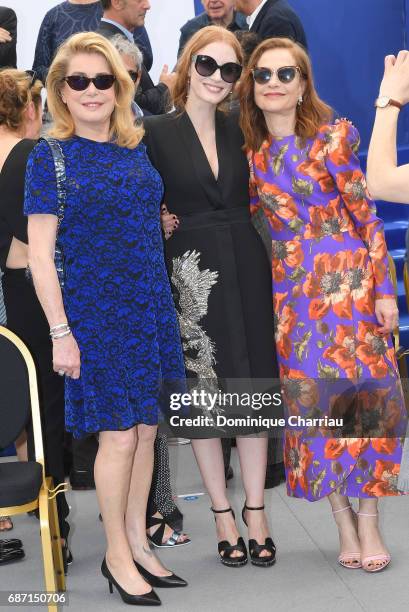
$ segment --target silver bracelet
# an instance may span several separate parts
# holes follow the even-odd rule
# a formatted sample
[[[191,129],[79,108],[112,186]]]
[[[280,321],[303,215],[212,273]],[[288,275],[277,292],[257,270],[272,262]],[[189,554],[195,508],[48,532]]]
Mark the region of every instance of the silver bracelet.
[[[55,334],[56,333],[49,334],[51,335],[51,339],[54,340],[62,338],[71,334],[72,333],[70,329],[68,327],[68,329],[62,332]]]
[[[60,329],[65,328],[69,328],[69,327],[68,323],[61,323],[63,324],[59,324],[52,327],[50,327],[50,333],[52,333]]]

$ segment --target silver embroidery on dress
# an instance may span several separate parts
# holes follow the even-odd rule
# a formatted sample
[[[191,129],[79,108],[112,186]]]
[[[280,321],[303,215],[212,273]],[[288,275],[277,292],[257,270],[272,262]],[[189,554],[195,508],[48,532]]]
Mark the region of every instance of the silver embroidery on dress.
[[[194,250],[186,252],[181,256],[172,259],[173,266],[171,280],[179,295],[176,301],[177,311],[185,358],[185,368],[195,374],[200,381],[197,389],[212,393],[217,393],[218,388],[216,373],[213,367],[216,363],[215,354],[215,344],[198,322],[208,313],[208,303],[211,287],[217,283],[218,271],[200,270],[199,266],[201,254]],[[212,412],[217,414],[224,412],[217,404]],[[208,417],[211,413],[206,408],[202,407]]]

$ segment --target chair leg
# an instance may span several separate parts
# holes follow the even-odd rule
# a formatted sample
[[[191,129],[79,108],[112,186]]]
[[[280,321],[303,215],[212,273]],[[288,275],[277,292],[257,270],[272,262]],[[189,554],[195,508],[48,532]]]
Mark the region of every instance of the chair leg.
[[[56,499],[55,497],[49,501],[49,519],[53,552],[53,560],[55,571],[58,591],[66,591],[64,569],[62,551],[61,540],[57,508]],[[53,489],[53,483],[51,478],[47,478],[46,480],[48,489]]]
[[[46,591],[57,593],[57,586],[54,569],[52,543],[51,538],[49,516],[49,508],[48,491],[42,486],[39,496],[39,508],[40,528],[42,547],[45,581]],[[48,612],[58,612],[57,605],[52,604],[48,606]]]

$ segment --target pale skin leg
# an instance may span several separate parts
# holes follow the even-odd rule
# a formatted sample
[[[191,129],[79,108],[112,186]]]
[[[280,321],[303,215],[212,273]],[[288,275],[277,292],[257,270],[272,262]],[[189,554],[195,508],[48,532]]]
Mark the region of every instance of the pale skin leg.
[[[264,505],[264,490],[267,462],[267,455],[268,437],[264,434],[257,437],[237,437],[237,447],[239,456],[242,478],[246,496],[246,505],[250,507],[260,507]],[[255,539],[259,544],[264,543],[266,538],[270,536],[266,516],[264,511],[246,511],[245,516],[248,526],[249,539]],[[262,557],[271,555],[267,550],[263,550],[259,555]]]
[[[340,510],[350,505],[350,501],[348,497],[335,492],[334,492],[327,496],[332,509],[337,513],[333,515],[339,531],[340,549],[340,554],[350,552],[359,553],[361,550],[361,546],[358,535],[355,520],[351,510],[346,510],[342,512],[337,512],[335,511]],[[352,562],[354,561],[349,559],[344,561],[344,564],[353,566],[357,564]]]
[[[127,503],[125,520],[127,537],[133,558],[152,574],[159,576],[168,576],[172,573],[163,566],[155,555],[150,549],[146,534],[146,510],[152,475],[154,459],[154,444],[158,426],[138,425],[138,441],[134,457]]]
[[[378,517],[358,516],[358,532],[361,545],[361,550],[362,558],[369,556],[388,553],[378,527]],[[359,512],[366,514],[377,514],[378,510],[378,499],[361,498],[359,501]],[[380,567],[385,563],[379,560],[373,562],[373,566]]]
[[[128,500],[134,457],[138,441],[137,427],[125,431],[99,432],[99,447],[95,463],[94,472],[98,500],[103,520],[103,524],[107,541],[107,547],[106,558],[108,567],[121,587],[131,594],[140,595],[151,591],[150,585],[141,577],[134,564],[132,554],[125,527],[125,516]],[[143,470],[144,466],[140,466],[139,475],[140,480],[146,479],[150,483],[151,474]],[[145,515],[146,509],[143,500],[139,500],[140,506],[139,514]]]
[[[227,509],[231,506],[227,496],[222,448],[220,439],[204,439],[202,440],[192,440],[192,447],[205,485],[211,499],[212,507],[217,510]],[[242,474],[248,505],[253,506],[262,506],[264,502],[264,487],[266,470],[267,446],[267,438],[242,438],[237,438],[237,444]],[[218,541],[227,540],[231,543],[235,543],[240,535],[231,513],[216,514],[216,526]],[[255,538],[259,542],[263,542],[268,535],[268,529],[264,512],[246,512],[246,516],[249,526],[249,538]],[[238,557],[242,556],[239,551],[234,551],[232,557]],[[266,551],[262,551],[261,556],[270,555]]]

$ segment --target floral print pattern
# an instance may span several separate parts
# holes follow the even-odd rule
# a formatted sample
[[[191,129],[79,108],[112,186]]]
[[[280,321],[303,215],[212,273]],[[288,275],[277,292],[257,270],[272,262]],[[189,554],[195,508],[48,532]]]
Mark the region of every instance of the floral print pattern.
[[[366,183],[357,158],[359,135],[355,127],[345,119],[322,126],[315,139],[303,141],[294,136],[265,141],[258,152],[249,152],[251,206],[252,214],[262,208],[269,223],[272,241],[272,268],[276,342],[287,414],[308,418],[343,417],[344,424],[336,432],[325,424],[286,428],[285,457],[288,494],[314,501],[336,490],[343,494],[360,497],[398,495],[396,484],[401,455],[401,437],[405,430],[404,410],[395,354],[390,337],[379,335],[374,303],[377,298],[396,299],[388,270],[387,251],[382,223],[367,192]]]

